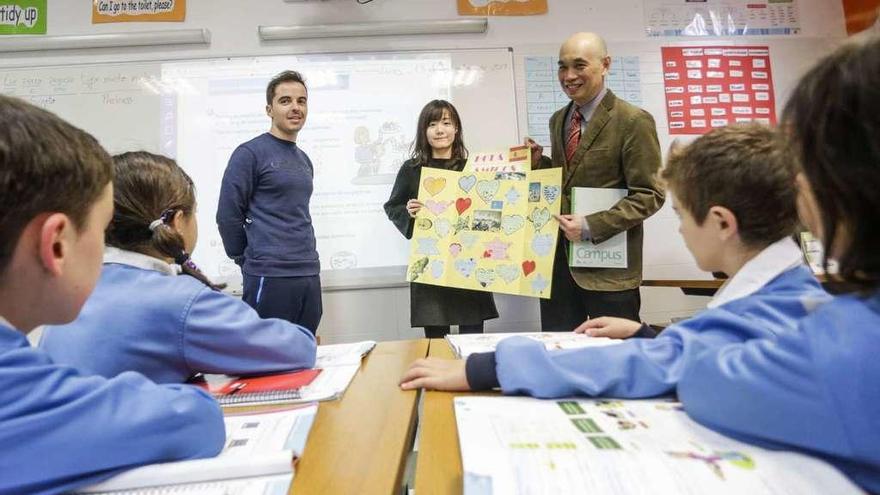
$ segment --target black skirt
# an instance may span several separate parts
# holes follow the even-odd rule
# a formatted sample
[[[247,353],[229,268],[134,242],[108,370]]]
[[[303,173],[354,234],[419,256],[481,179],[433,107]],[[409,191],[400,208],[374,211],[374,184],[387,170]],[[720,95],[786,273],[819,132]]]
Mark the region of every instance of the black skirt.
[[[477,324],[489,319],[497,318],[498,314],[492,293],[466,289],[445,287],[418,283],[410,283],[410,290],[411,326],[416,327],[448,325],[466,325]]]

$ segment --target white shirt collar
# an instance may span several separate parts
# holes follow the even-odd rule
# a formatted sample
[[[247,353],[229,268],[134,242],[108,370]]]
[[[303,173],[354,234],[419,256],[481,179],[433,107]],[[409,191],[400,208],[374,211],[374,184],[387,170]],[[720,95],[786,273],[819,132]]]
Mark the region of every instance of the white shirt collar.
[[[106,246],[104,252],[103,263],[121,264],[131,266],[142,269],[157,271],[169,275],[178,275],[180,266],[167,263],[164,261],[147,255],[110,246]]]
[[[14,328],[12,324],[2,316],[0,316],[0,326],[5,326],[10,328]]]
[[[707,306],[713,308],[734,300],[749,296],[757,291],[779,275],[788,270],[804,263],[802,252],[796,243],[788,236],[767,247],[743,265],[739,271],[721,287]]]

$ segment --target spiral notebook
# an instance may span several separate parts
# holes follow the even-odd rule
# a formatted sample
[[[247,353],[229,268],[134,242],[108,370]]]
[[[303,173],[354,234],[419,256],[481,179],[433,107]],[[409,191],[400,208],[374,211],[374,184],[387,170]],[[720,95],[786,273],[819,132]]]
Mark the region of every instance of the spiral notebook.
[[[302,388],[308,385],[321,373],[322,369],[308,369],[300,371],[267,375],[235,378],[225,383],[212,386],[208,389],[222,405],[263,404],[296,401],[302,398]]]

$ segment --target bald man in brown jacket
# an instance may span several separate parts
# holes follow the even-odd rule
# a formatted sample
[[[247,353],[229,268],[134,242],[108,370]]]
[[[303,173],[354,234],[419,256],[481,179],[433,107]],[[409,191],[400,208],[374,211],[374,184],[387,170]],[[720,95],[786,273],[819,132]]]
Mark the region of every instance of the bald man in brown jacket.
[[[594,33],[577,33],[563,43],[559,53],[559,82],[571,102],[550,117],[551,158],[542,156],[542,147],[529,138],[525,141],[532,149],[533,168],[561,167],[563,171],[562,214],[557,217],[562,232],[557,243],[550,300],[541,300],[542,331],[571,331],[588,317],[615,316],[638,321],[640,306],[639,286],[642,278],[643,221],[661,208],[665,195],[657,178],[661,157],[654,119],[649,113],[616,97],[603,83],[611,63],[604,40]],[[576,268],[568,266],[567,252],[570,241],[588,240],[598,244],[623,231],[627,232],[628,268]],[[570,211],[571,187],[618,188],[628,190],[628,194],[608,210],[584,216],[571,215]]]

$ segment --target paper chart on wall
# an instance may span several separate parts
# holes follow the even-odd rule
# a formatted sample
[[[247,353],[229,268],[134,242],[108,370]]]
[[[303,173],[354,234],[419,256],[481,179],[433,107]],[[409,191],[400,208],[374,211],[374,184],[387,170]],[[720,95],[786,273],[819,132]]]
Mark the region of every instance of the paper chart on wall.
[[[748,35],[795,35],[801,32],[796,0],[703,0],[695,3],[690,0],[644,0],[644,6],[646,35],[651,36],[725,36]]]
[[[561,168],[530,171],[528,148],[516,147],[504,151],[473,154],[463,172],[429,168],[422,168],[418,198],[424,205],[415,219],[407,277],[410,282],[546,298],[550,298],[553,262],[559,226],[552,216],[560,212]]]
[[[765,46],[676,46],[672,47],[662,47],[663,71],[669,131],[670,134],[702,134],[713,128],[726,126],[730,124],[754,121],[769,125],[776,124],[776,111],[769,48]]]

